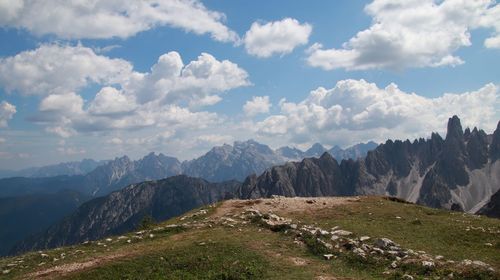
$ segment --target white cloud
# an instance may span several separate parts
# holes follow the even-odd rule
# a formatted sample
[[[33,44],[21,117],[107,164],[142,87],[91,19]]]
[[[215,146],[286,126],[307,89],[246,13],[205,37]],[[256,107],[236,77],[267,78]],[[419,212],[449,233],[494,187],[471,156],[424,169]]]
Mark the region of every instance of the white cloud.
[[[66,138],[81,132],[128,130],[154,126],[160,127],[171,126],[177,129],[191,127],[203,127],[211,123],[219,122],[220,118],[215,113],[196,111],[202,107],[214,104],[222,99],[221,95],[234,88],[250,85],[247,72],[234,63],[227,60],[220,61],[208,53],[203,53],[195,60],[185,65],[177,52],[170,52],[160,56],[157,63],[152,66],[150,72],[144,73],[134,71],[132,65],[127,61],[95,54],[92,49],[81,46],[43,45],[36,50],[23,52],[15,56],[2,59],[0,66],[0,83],[7,91],[24,95],[36,94],[42,96],[38,113],[29,119],[46,126],[47,131]],[[94,97],[86,102],[80,95],[79,90],[97,85],[102,87]]]
[[[107,143],[115,145],[119,145],[123,144],[123,140],[117,137],[116,137],[109,139],[107,142]]]
[[[9,92],[17,92],[24,95],[45,95],[63,93],[77,90],[83,88],[89,84],[94,83],[108,85],[117,83],[121,83],[131,75],[132,65],[127,61],[120,59],[113,59],[95,54],[92,49],[81,46],[53,45],[43,45],[34,50],[24,51],[14,56],[4,58],[0,58],[0,84]]]
[[[200,145],[210,145],[214,146],[217,145],[221,145],[225,143],[231,143],[234,139],[231,135],[213,134],[204,134],[197,137],[198,142],[200,142]]]
[[[391,84],[384,88],[380,88],[376,85],[362,80],[344,80],[338,82],[335,87],[331,89],[319,88],[311,92],[305,100],[299,103],[285,102],[281,103],[281,114],[268,117],[257,125],[261,135],[275,136],[280,134],[294,144],[309,143],[316,141],[327,143],[350,144],[356,142],[372,140],[384,141],[388,138],[399,139],[426,137],[433,131],[443,133],[448,118],[453,115],[461,117],[465,126],[476,126],[488,130],[493,130],[500,116],[500,90],[498,86],[489,83],[477,91],[455,94],[447,93],[437,98],[428,98],[412,93],[407,93],[399,89],[396,84]]]
[[[269,113],[270,107],[271,109],[272,104],[270,103],[269,96],[255,96],[250,100],[246,101],[246,102],[243,107],[243,109],[246,115],[250,116],[254,116],[258,114],[265,113]]]
[[[373,18],[372,24],[369,28],[359,32],[340,48],[325,49],[322,44],[316,43],[309,48],[307,61],[309,65],[327,70],[342,68],[349,70],[362,70],[378,68],[385,68],[398,70],[413,67],[422,67],[455,66],[465,63],[462,59],[454,54],[459,48],[471,46],[470,31],[479,28],[492,28],[495,32],[484,43],[489,48],[500,47],[500,7],[490,0],[467,1],[455,0],[436,1],[432,0],[413,0],[407,1],[385,0],[376,0],[365,7],[365,12]]]
[[[80,155],[84,154],[86,153],[85,149],[70,147],[58,147],[57,150],[60,153],[67,156]]]
[[[8,121],[13,118],[13,115],[17,112],[15,106],[5,101],[1,101],[3,102],[0,102],[0,128],[9,126],[8,125]]]
[[[92,114],[97,115],[112,115],[128,113],[135,110],[136,106],[137,107],[133,96],[127,96],[118,90],[112,87],[104,87],[97,93],[93,100],[90,104],[88,111]]]
[[[209,34],[215,40],[225,42],[237,42],[238,35],[224,24],[225,15],[219,12],[208,10],[199,0],[177,0],[159,1],[147,0],[143,1],[129,0],[98,0],[90,1],[68,0],[18,0],[14,1],[0,0],[0,26],[4,26],[25,29],[37,35],[54,34],[60,38],[71,39],[99,39],[116,37],[127,38],[143,31],[149,30],[158,26],[169,26],[178,28],[197,34]]]
[[[307,23],[302,24],[295,19],[290,18],[286,18],[280,21],[269,22],[264,24],[258,22],[254,22],[246,33],[243,42],[248,53],[255,56],[264,58],[269,57],[275,54],[287,54],[292,52],[295,47],[309,43],[307,42],[312,30],[312,26]]]
[[[75,115],[84,114],[82,109],[84,101],[83,101],[82,97],[73,92],[62,94],[53,94],[48,96],[42,100],[39,106],[39,111],[45,112],[56,113],[61,116],[65,116],[69,117]]]

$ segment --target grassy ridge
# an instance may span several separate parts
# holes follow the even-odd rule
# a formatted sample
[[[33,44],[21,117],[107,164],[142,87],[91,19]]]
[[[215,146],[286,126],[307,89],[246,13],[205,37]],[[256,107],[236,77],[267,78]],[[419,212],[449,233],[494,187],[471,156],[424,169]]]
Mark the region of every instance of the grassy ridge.
[[[33,272],[68,264],[98,261],[87,267],[66,273],[60,272],[46,274],[47,279],[246,279],[311,279],[334,276],[338,279],[386,279],[387,263],[375,263],[347,255],[327,261],[310,246],[296,243],[293,236],[280,232],[273,232],[252,223],[233,226],[220,224],[199,228],[165,228],[166,225],[179,224],[187,222],[202,223],[215,214],[217,207],[207,207],[203,215],[197,214],[199,209],[186,214],[187,218],[176,218],[152,227],[165,227],[159,231],[154,231],[154,237],[145,234],[138,238],[136,233],[130,233],[121,238],[111,237],[112,241],[104,240],[83,245],[60,248],[44,252],[49,257],[42,257],[40,253],[31,253],[15,258],[0,259],[0,269],[9,269],[8,265],[22,258],[24,268],[16,267],[7,274],[0,274],[1,279],[24,279]],[[290,218],[303,224],[313,224],[326,229],[336,226],[354,232],[357,236],[386,237],[394,240],[402,246],[416,250],[423,250],[434,255],[442,255],[447,259],[459,261],[466,259],[479,260],[491,264],[496,270],[500,271],[500,220],[459,213],[432,209],[410,204],[405,204],[378,197],[363,197],[350,203],[299,212],[292,209],[273,209],[276,214]],[[489,275],[471,274],[476,279],[492,279]],[[231,212],[238,215],[244,208],[234,208]],[[408,267],[408,272],[415,268]]]

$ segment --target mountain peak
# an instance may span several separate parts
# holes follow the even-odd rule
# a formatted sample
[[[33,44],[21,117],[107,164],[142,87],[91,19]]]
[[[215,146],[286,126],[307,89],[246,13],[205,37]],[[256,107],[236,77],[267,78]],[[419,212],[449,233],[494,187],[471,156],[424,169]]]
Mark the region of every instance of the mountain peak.
[[[447,128],[447,132],[446,139],[455,138],[455,139],[459,139],[463,137],[463,132],[460,120],[455,114],[453,117],[449,118]]]
[[[324,146],[319,143],[314,143],[305,153],[305,155],[308,157],[318,157],[322,155],[327,150]]]

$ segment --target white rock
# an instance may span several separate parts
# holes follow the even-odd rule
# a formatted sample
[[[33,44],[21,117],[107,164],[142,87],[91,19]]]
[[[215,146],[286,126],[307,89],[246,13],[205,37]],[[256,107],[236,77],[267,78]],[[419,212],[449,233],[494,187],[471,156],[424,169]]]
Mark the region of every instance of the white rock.
[[[327,260],[328,260],[332,259],[334,255],[332,254],[326,254],[322,256]]]
[[[10,270],[3,270],[2,272],[3,274],[7,274],[10,273]]]
[[[391,240],[387,238],[378,238],[380,239],[376,239],[374,243],[377,247],[383,248],[387,248],[391,246],[396,246],[396,244]]]
[[[107,242],[111,242],[113,240],[111,238],[107,238],[106,240]]]
[[[371,238],[368,236],[363,236],[358,239],[362,242],[369,240]]]
[[[393,261],[390,266],[391,268],[396,269],[398,266],[397,262],[395,261]]]
[[[332,235],[344,236],[348,236],[352,235],[352,232],[344,230],[336,230],[332,232]]]
[[[422,266],[426,267],[427,268],[433,268],[435,266],[434,262],[430,261],[422,261]]]
[[[402,276],[402,279],[405,280],[413,280],[414,279],[413,276],[406,274]]]
[[[364,251],[360,248],[354,248],[353,251],[353,253],[359,256],[364,257],[366,256],[365,251]]]
[[[488,267],[489,265],[481,261],[475,260],[477,261],[472,261],[472,264],[477,266],[484,267]]]

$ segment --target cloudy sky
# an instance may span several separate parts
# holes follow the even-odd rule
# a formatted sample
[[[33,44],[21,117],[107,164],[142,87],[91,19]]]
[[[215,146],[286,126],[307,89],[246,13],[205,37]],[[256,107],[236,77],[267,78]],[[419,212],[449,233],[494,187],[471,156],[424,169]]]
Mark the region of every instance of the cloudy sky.
[[[466,126],[479,126],[491,134],[500,118],[500,5],[491,0],[431,0],[317,1],[123,0],[0,0],[0,169],[11,169],[87,158],[107,159],[126,154],[135,159],[153,151],[187,159],[200,155],[213,146],[240,140],[254,139],[274,147],[288,145],[303,148],[317,141],[328,146],[348,146],[359,142],[426,137],[433,131],[444,133],[447,119],[454,114],[459,115]]]

